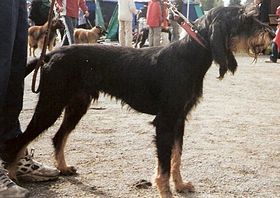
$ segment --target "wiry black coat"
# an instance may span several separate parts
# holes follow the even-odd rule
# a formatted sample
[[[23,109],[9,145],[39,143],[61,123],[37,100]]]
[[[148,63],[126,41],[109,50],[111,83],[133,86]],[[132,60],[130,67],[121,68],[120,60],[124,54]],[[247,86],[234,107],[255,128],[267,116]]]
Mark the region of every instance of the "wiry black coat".
[[[237,46],[236,41],[245,43],[245,49],[257,53],[267,46],[272,36],[271,29],[251,16],[248,16],[243,8],[233,7],[224,8],[220,7],[213,10],[195,22],[200,36],[207,48],[201,46],[188,36],[165,47],[159,47],[139,49],[101,45],[73,45],[69,47],[63,47],[48,54],[41,79],[40,86],[41,91],[35,113],[24,134],[13,140],[13,148],[6,147],[6,155],[1,153],[3,159],[12,163],[19,151],[42,132],[53,124],[65,107],[65,114],[63,123],[53,140],[56,152],[56,158],[58,162],[58,167],[65,175],[76,171],[64,165],[61,158],[66,140],[68,135],[86,112],[92,98],[96,101],[102,92],[115,97],[140,112],[156,115],[154,122],[156,129],[156,142],[159,165],[157,181],[158,188],[162,197],[171,197],[171,192],[169,188],[169,177],[171,172],[177,190],[192,189],[192,187],[182,184],[179,168],[176,163],[180,158],[183,140],[185,118],[192,108],[198,101],[202,94],[203,86],[203,79],[213,60],[220,66],[220,77],[222,78],[229,69],[233,74],[237,66],[232,50]],[[37,59],[28,63],[27,74],[31,72],[37,63]]]

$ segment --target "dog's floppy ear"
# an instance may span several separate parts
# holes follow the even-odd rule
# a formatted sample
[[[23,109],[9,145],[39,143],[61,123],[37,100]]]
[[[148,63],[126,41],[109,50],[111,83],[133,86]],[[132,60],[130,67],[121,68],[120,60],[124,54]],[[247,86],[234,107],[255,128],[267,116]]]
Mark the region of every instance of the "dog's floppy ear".
[[[222,79],[227,71],[230,70],[233,74],[235,71],[237,66],[237,62],[230,48],[229,43],[230,45],[229,36],[230,36],[228,32],[227,33],[227,28],[223,22],[219,21],[214,21],[210,26],[210,46],[213,59],[220,66],[219,69],[219,78]]]

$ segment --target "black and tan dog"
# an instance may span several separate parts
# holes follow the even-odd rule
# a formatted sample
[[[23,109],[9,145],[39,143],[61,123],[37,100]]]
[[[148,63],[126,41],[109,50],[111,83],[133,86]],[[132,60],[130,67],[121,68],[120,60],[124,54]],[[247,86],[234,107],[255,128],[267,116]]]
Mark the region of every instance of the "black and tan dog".
[[[193,184],[183,182],[180,171],[181,158],[185,123],[186,117],[202,96],[204,76],[214,60],[219,66],[219,72],[221,80],[227,71],[234,73],[237,67],[237,62],[232,52],[241,48],[256,55],[268,46],[273,36],[271,28],[257,20],[254,16],[250,15],[241,7],[218,7],[210,11],[195,22],[200,36],[204,39],[205,48],[188,36],[167,46],[140,49],[94,44],[96,45],[73,45],[69,47],[64,47],[50,53],[46,57],[41,79],[39,100],[34,115],[25,132],[16,138],[10,141],[2,148],[0,157],[10,165],[10,173],[13,174],[16,162],[30,142],[51,126],[65,109],[64,121],[53,139],[57,168],[65,175],[75,174],[76,168],[67,166],[64,156],[64,149],[68,136],[82,117],[86,112],[92,100],[98,100],[100,93],[105,93],[120,100],[139,112],[155,115],[154,124],[156,131],[155,143],[157,148],[158,164],[156,182],[161,198],[172,198],[169,180],[172,175],[176,191],[194,191]],[[37,58],[28,64],[27,74],[31,72],[37,62]]]
[[[28,36],[29,52],[29,56],[31,56],[35,57],[35,51],[38,47],[41,48],[43,47],[44,39],[47,33],[48,23],[47,21],[44,25],[40,26],[31,26],[28,30]],[[50,28],[50,35],[48,44],[47,44],[49,52],[50,50],[51,52],[54,46],[55,42],[55,40],[57,35],[56,30],[59,29],[64,28],[63,22],[58,18],[54,18],[52,22],[52,24]]]
[[[74,39],[76,44],[86,43],[90,44],[97,43],[98,39],[102,36],[103,36],[108,33],[103,29],[103,28],[99,26],[95,26],[94,28],[88,29],[78,28],[74,30]]]

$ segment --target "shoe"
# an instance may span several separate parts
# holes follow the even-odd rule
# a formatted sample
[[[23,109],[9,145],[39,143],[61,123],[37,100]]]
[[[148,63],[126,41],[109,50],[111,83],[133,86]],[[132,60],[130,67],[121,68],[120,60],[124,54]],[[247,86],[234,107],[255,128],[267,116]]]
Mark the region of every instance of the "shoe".
[[[8,172],[4,167],[3,161],[0,158],[0,198],[25,198],[29,195],[29,191],[26,189],[19,186],[8,177]]]
[[[265,60],[265,63],[278,63],[271,60]]]
[[[57,179],[60,173],[56,168],[52,168],[44,165],[38,162],[33,159],[34,155],[34,149],[31,149],[31,151],[30,155],[27,153],[24,158],[21,158],[18,163],[18,167],[16,173],[17,179],[20,181],[31,182],[35,182],[48,181]]]

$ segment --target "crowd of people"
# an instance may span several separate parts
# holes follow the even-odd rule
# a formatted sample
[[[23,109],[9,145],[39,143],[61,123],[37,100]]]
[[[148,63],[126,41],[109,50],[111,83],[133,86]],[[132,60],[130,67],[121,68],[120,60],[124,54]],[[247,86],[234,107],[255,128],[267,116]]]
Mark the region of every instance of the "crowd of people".
[[[169,41],[175,41],[179,39],[179,25],[174,19],[171,13],[169,13],[166,4],[167,0],[151,0],[148,4],[148,6],[144,6],[145,12],[145,25],[149,30],[149,46],[157,46],[169,43]],[[76,5],[76,1],[68,0],[66,1],[56,0],[54,14],[59,15],[64,24],[65,28],[64,32],[61,32],[62,41],[62,45],[74,44],[74,40],[73,33],[75,28],[83,28],[88,29],[91,24],[89,25],[86,19],[90,14],[88,6],[88,1],[84,0],[79,1],[79,5]],[[135,19],[139,19],[139,13],[143,14],[141,9],[137,10],[134,0],[118,0],[118,40],[120,45],[132,47],[134,33],[141,30],[133,28],[135,24]],[[33,0],[30,4],[29,15],[30,25],[43,25],[47,20],[50,7],[50,0]],[[61,4],[65,2],[64,6]]]
[[[22,132],[19,119],[19,115],[22,110],[25,67],[27,59],[27,34],[28,26],[26,1],[20,0],[0,0],[0,11],[1,15],[0,20],[0,97],[0,197],[25,197],[29,194],[28,190],[17,185],[14,181],[10,179],[5,168],[5,164],[1,159],[2,154],[5,153],[4,142],[21,134]],[[172,41],[179,40],[178,26],[172,14],[168,14],[164,1],[156,0],[151,0],[148,4],[146,17],[149,30],[149,46],[160,46],[160,35],[163,28],[168,28],[168,17],[173,28]],[[61,16],[65,26],[65,33],[63,39],[63,45],[69,45],[74,44],[73,31],[76,26],[79,15],[80,8],[85,16],[89,16],[88,8],[84,0],[56,0],[56,10]],[[34,181],[45,181],[55,179],[59,176],[58,170],[54,168],[48,167],[38,162],[33,159],[33,152],[26,151],[26,153],[20,160],[18,165],[17,176],[23,180]],[[134,0],[118,0],[119,40],[120,46],[132,47],[132,16],[141,13],[136,8]],[[280,47],[280,19],[279,22],[275,37],[272,44],[272,53],[270,57],[270,62],[276,62],[279,57]],[[42,20],[37,20],[36,16],[40,14],[31,11],[30,17],[36,25],[42,25],[46,20],[46,15],[44,15]],[[49,5],[49,0],[40,0],[43,2],[42,6],[46,9]],[[280,5],[275,13],[280,18]],[[39,0],[33,0],[34,2]]]

